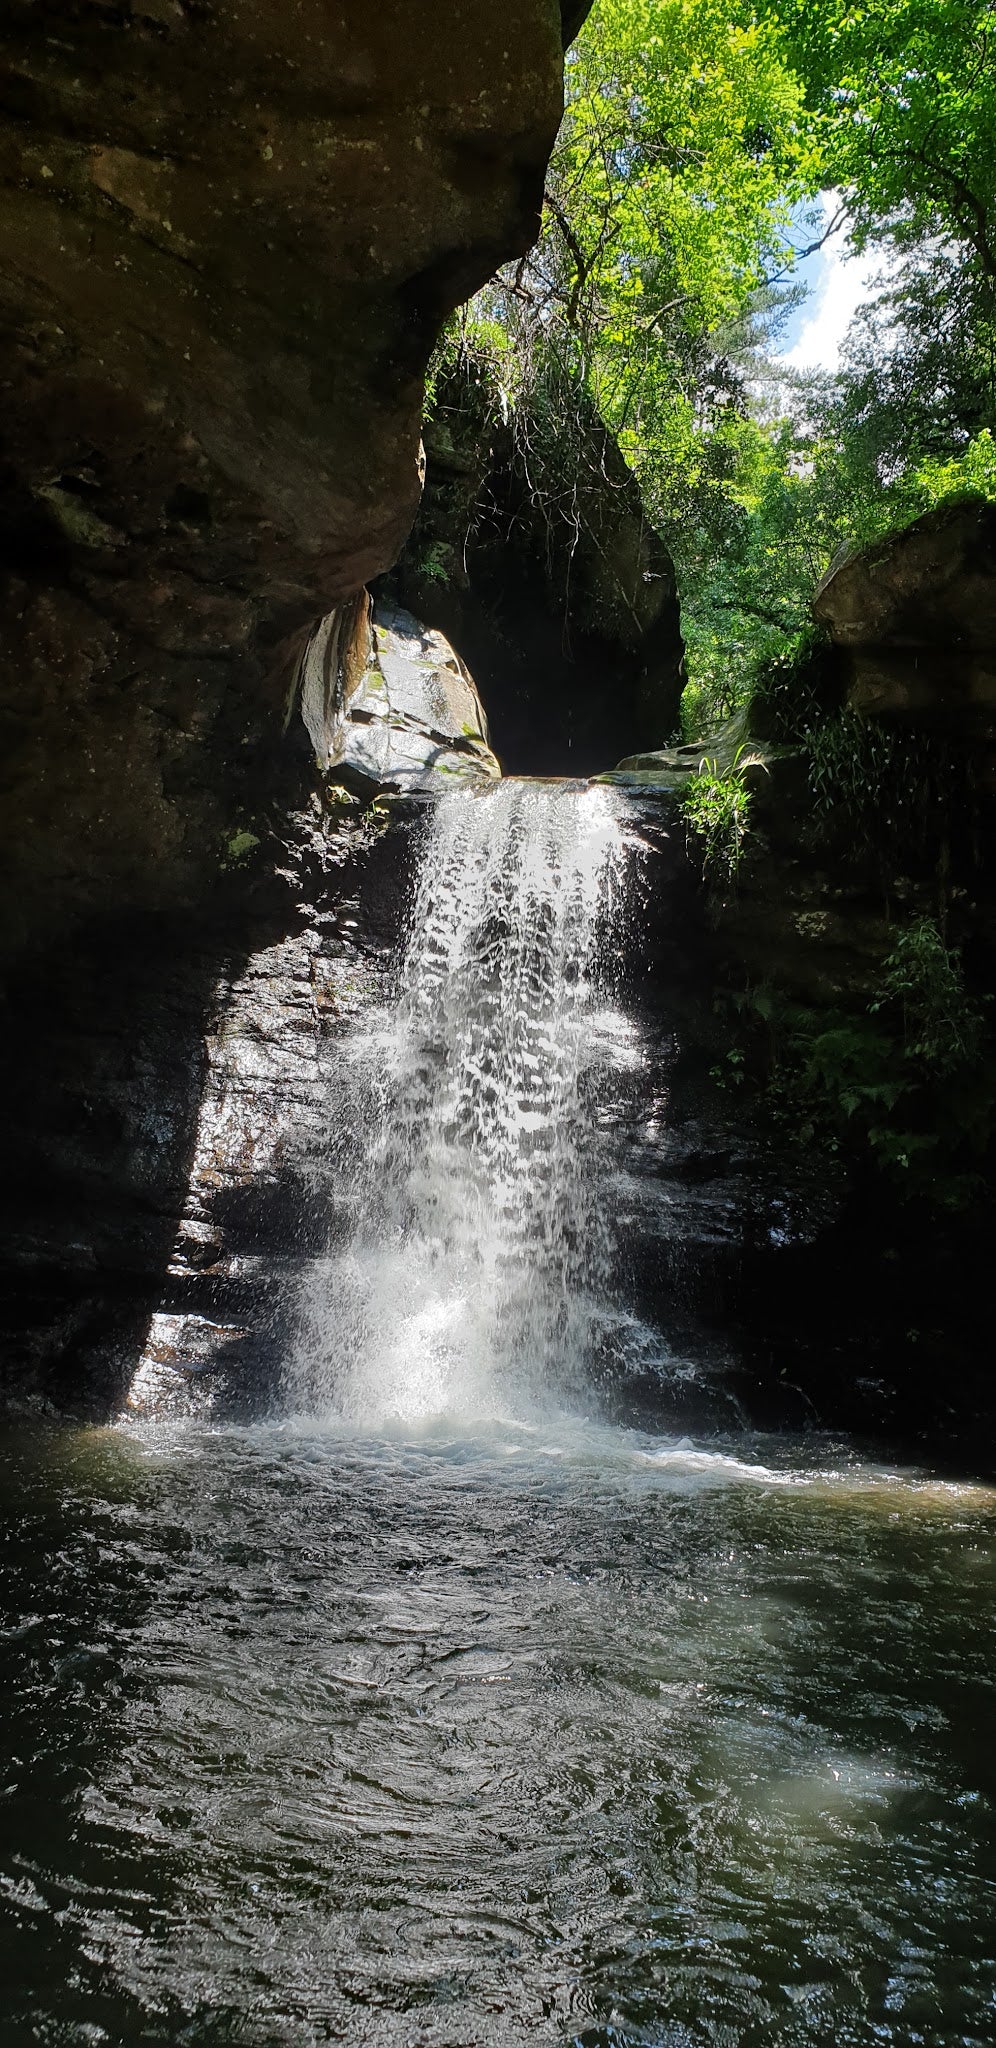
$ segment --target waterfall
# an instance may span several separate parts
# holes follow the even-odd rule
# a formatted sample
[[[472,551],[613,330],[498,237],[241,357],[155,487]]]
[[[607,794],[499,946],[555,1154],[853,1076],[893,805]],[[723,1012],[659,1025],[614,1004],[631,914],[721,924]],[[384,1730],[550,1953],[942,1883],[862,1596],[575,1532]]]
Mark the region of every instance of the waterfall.
[[[346,1082],[322,1169],[337,1221],[329,1254],[309,1271],[286,1388],[291,1407],[330,1412],[360,1426],[440,1415],[480,1416],[590,1399],[615,1302],[610,1163],[598,1115],[600,1089],[616,1065],[639,1056],[613,1003],[607,962],[617,949],[634,846],[621,821],[619,798],[598,786],[508,780],[481,792],[458,791],[439,799],[427,828],[392,1005],[355,1028],[346,1050]]]

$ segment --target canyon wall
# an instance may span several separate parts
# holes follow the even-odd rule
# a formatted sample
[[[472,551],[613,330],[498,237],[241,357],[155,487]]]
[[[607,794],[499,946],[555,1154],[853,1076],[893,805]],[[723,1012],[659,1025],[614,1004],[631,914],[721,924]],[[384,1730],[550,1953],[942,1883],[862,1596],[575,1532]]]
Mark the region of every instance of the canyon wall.
[[[439,326],[451,309],[536,235],[546,162],[562,110],[563,39],[587,11],[548,0],[387,0],[375,11],[352,0],[122,0],[11,0],[0,25],[0,383],[0,714],[3,718],[4,1054],[11,1142],[3,1188],[8,1340],[30,1381],[58,1357],[71,1385],[114,1300],[125,1353],[147,1320],[184,1206],[211,1030],[248,961],[299,928],[303,878],[327,871],[324,787],[293,691],[300,655],[317,620],[395,559],[419,502],[422,375]]]

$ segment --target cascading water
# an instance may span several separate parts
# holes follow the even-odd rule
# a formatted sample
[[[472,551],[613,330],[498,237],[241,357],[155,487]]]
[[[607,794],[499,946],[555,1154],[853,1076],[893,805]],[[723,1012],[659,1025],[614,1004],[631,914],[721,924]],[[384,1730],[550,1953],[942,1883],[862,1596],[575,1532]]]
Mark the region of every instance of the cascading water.
[[[267,2048],[727,2048],[964,2048],[992,2042],[996,1995],[992,1585],[996,1580],[996,1492],[868,1465],[836,1442],[736,1436],[698,1446],[591,1412],[603,1355],[632,1356],[610,1217],[636,1213],[610,1132],[622,1101],[659,1089],[657,1058],[627,1043],[605,963],[621,918],[630,852],[607,791],[510,783],[482,796],[448,795],[428,826],[394,1006],[353,1033],[325,1178],[335,1237],[301,1304],[288,1414],[244,1425],[208,1415],[130,1420],[113,1430],[15,1424],[0,1433],[0,1533],[10,1625],[0,1628],[4,2042]]]
[[[394,1006],[356,1030],[349,1051],[346,1100],[329,1148],[332,1197],[350,1217],[344,1240],[310,1273],[287,1387],[292,1406],[330,1411],[359,1424],[448,1413],[476,1416],[589,1395],[613,1317],[613,1242],[606,1159],[597,1116],[600,1083],[613,1066],[633,1055],[624,1021],[608,1002],[606,963],[621,921],[635,847],[610,792],[583,784],[507,781],[484,792],[447,794],[434,809],[417,878]]]

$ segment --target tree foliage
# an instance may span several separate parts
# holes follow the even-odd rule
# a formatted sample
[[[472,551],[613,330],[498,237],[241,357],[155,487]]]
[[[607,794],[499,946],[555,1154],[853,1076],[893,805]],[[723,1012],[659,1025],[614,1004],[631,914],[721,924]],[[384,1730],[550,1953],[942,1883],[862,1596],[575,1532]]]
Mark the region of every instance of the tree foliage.
[[[781,30],[790,63],[805,89],[808,127],[820,155],[824,182],[841,190],[847,206],[852,237],[858,247],[886,242],[907,248],[928,239],[953,239],[969,252],[980,273],[996,281],[996,11],[991,0],[845,0],[765,0],[763,19]]]
[[[807,625],[812,590],[841,543],[863,542],[965,488],[996,496],[996,0],[598,0],[568,60],[566,116],[550,168],[540,242],[463,316],[451,345],[485,361],[503,416],[513,423],[532,491],[569,520],[583,425],[596,412],[616,435],[678,566],[692,683],[687,700],[689,737],[741,702]],[[828,231],[818,194],[832,191],[836,227],[858,249],[880,249],[884,270],[875,296],[851,329],[839,374],[798,375],[774,360],[780,326],[799,299],[795,265]]]
[[[778,255],[792,199],[809,183],[800,113],[801,90],[783,61],[775,27],[734,13],[720,0],[601,0],[569,61],[567,113],[551,170],[548,221],[554,243],[552,270],[562,272],[558,301],[588,351],[596,398],[625,418],[632,410],[639,385],[671,334],[712,332],[737,314],[764,276],[766,261]]]

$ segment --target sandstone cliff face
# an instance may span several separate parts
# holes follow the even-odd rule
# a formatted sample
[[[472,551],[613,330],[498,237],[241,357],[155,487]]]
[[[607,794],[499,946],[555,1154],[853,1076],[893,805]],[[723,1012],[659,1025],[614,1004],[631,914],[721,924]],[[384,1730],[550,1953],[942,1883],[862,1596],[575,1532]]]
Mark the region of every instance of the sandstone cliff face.
[[[13,744],[7,748],[5,809],[16,876],[6,944],[28,944],[107,903],[172,907],[200,901],[206,872],[270,786],[292,660],[310,623],[394,559],[416,509],[422,372],[442,317],[536,233],[544,168],[562,105],[561,13],[555,0],[513,0],[498,10],[474,0],[388,0],[376,9],[333,0],[222,0],[210,9],[181,0],[142,0],[120,7],[52,0],[41,8],[13,0],[0,31],[0,374],[4,391],[0,518],[6,586],[2,603],[4,695]]]
[[[562,108],[562,37],[587,11],[550,0],[386,0],[376,9],[352,0],[121,0],[11,0],[0,23],[0,710],[4,723],[2,832],[7,881],[1,918],[6,1074],[18,1077],[4,1203],[19,1342],[29,1361],[85,1346],[115,1297],[127,1350],[168,1260],[193,1156],[206,1041],[248,961],[301,927],[301,905],[328,867],[313,748],[291,694],[300,655],[317,620],[395,558],[418,504],[421,377],[441,319],[536,231],[545,164]]]

